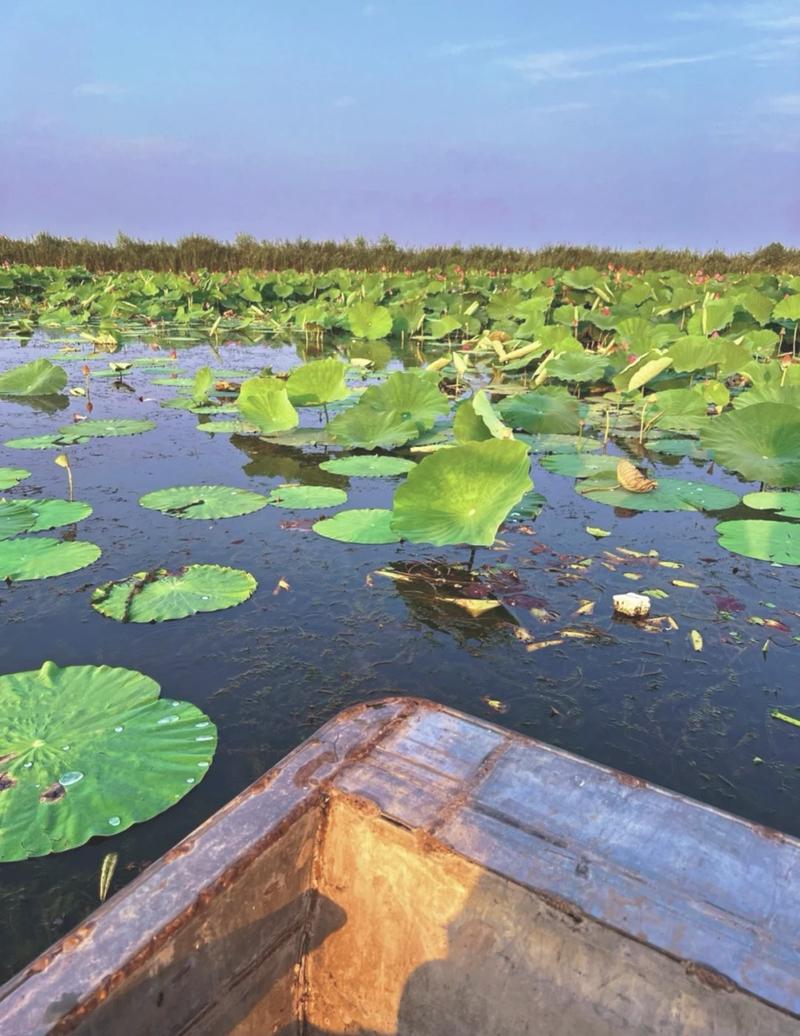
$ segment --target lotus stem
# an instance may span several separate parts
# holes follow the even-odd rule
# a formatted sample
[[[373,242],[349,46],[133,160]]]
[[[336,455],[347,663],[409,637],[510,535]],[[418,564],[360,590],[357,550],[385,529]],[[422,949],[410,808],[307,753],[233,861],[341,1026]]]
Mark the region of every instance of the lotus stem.
[[[471,572],[473,569],[475,558],[477,548],[473,546],[470,551],[470,553],[467,565],[467,571]]]
[[[73,502],[74,494],[73,477],[68,457],[65,453],[61,453],[55,458],[54,463],[66,470],[68,485],[68,498],[69,502]]]

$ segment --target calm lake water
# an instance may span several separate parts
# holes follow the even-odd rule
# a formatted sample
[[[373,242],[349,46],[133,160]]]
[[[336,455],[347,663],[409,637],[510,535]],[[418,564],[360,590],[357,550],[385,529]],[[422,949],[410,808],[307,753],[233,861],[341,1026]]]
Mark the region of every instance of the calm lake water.
[[[622,515],[573,491],[573,479],[550,474],[533,461],[533,483],[548,500],[538,519],[503,527],[496,548],[477,551],[476,572],[504,566],[494,585],[505,606],[478,618],[435,600],[422,581],[401,584],[373,573],[393,563],[466,564],[467,550],[408,545],[354,546],[322,539],[307,527],[324,512],[266,508],[252,515],[218,522],[182,521],[139,507],[137,498],[151,490],[184,484],[217,483],[265,492],[284,481],[338,486],[349,492],[348,507],[389,506],[396,480],[347,478],[320,471],[324,448],[301,451],[248,438],[198,432],[194,414],[159,407],[176,389],[153,385],[154,372],[131,371],[121,385],[108,378],[91,381],[93,418],[152,418],[158,429],[136,437],[96,439],[71,451],[76,499],[91,503],[95,513],[76,528],[78,537],[98,544],[104,553],[95,565],[64,577],[0,587],[0,672],[36,669],[48,658],[60,664],[107,664],[140,670],[160,682],[164,695],[192,701],[208,713],[219,728],[219,749],[206,779],[176,806],[149,822],[67,853],[0,867],[0,980],[8,977],[97,906],[100,863],[110,849],[120,854],[112,890],[116,890],[349,703],[398,693],[428,697],[799,836],[800,730],[769,717],[771,707],[800,715],[798,571],[730,555],[716,543],[714,517],[697,513]],[[155,625],[123,625],[97,614],[88,604],[95,585],[158,567],[177,568],[190,562],[226,564],[253,572],[260,586],[251,600],[229,611]],[[177,366],[185,376],[203,364],[255,372],[268,365],[283,371],[306,358],[304,344],[276,343],[180,347]],[[65,396],[51,402],[0,401],[1,440],[53,432],[85,409],[85,399]],[[6,494],[14,498],[65,496],[64,471],[53,464],[54,451],[22,451],[0,446],[0,464],[26,467],[33,476]],[[679,629],[651,634],[612,616],[613,593],[661,588],[670,596],[653,601],[653,614],[672,616]],[[64,339],[37,338],[32,343],[0,342],[0,371],[40,356],[53,357]],[[656,468],[685,478],[702,477],[742,493],[754,487],[696,461],[674,459]],[[134,342],[113,359],[166,355]],[[523,632],[563,642],[530,652]],[[82,385],[81,363],[69,362],[70,386]],[[420,361],[396,349],[389,368]],[[705,640],[702,652],[694,651],[688,635],[695,628]],[[584,527],[609,529],[611,536],[596,540]],[[593,614],[575,614],[586,601],[594,602]],[[556,637],[567,626],[584,637]],[[659,557],[616,554],[618,547]],[[304,423],[320,422],[317,411],[308,411]],[[659,566],[660,559],[680,563],[681,569]],[[676,588],[675,578],[698,585]]]

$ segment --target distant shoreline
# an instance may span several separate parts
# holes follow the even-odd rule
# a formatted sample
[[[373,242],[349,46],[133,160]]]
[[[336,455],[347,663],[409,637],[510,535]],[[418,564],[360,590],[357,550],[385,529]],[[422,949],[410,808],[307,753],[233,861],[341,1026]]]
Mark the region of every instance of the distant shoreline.
[[[199,269],[218,271],[294,269],[319,272],[336,268],[397,272],[427,270],[435,271],[453,267],[491,272],[526,272],[550,266],[564,268],[587,266],[606,268],[610,265],[635,271],[671,269],[693,273],[699,270],[709,274],[762,272],[800,274],[800,249],[773,243],[752,252],[731,254],[718,250],[703,253],[691,250],[651,249],[625,250],[591,246],[550,245],[530,250],[487,245],[467,246],[452,245],[411,248],[401,247],[386,236],[372,243],[362,238],[340,241],[259,241],[248,235],[239,235],[232,243],[201,236],[185,237],[174,243],[140,241],[120,234],[114,243],[41,235],[21,240],[0,236],[0,263],[21,263],[34,266],[83,267],[94,273],[148,269],[158,271],[188,272]]]

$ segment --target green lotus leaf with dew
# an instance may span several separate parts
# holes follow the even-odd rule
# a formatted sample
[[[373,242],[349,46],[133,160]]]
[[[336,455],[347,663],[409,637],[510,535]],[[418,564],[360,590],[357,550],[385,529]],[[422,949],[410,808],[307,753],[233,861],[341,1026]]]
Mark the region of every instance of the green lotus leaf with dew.
[[[161,568],[146,572],[137,572],[125,580],[109,582],[97,588],[92,595],[92,606],[100,613],[121,622],[148,623],[179,619],[203,612],[215,612],[233,607],[245,601],[255,592],[257,585],[255,578],[247,571],[216,565],[194,564],[174,572]]]
[[[72,849],[97,836],[115,835],[170,808],[201,782],[213,758],[217,739],[215,725],[193,704],[160,697],[159,684],[137,671],[92,665],[61,667],[47,661],[39,670],[0,675],[0,834],[0,862],[17,861]]]
[[[313,526],[313,531],[324,537],[342,542],[370,545],[396,543],[401,538],[391,527],[392,510],[367,508],[340,511],[334,516],[317,521]]]

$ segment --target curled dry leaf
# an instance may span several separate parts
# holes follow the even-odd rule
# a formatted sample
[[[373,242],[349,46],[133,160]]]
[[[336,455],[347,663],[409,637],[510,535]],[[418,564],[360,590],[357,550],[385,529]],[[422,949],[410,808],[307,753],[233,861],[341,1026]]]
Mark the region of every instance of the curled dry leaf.
[[[617,480],[622,488],[632,493],[644,493],[649,492],[657,488],[657,482],[647,477],[628,460],[622,458],[617,465],[616,472]]]

